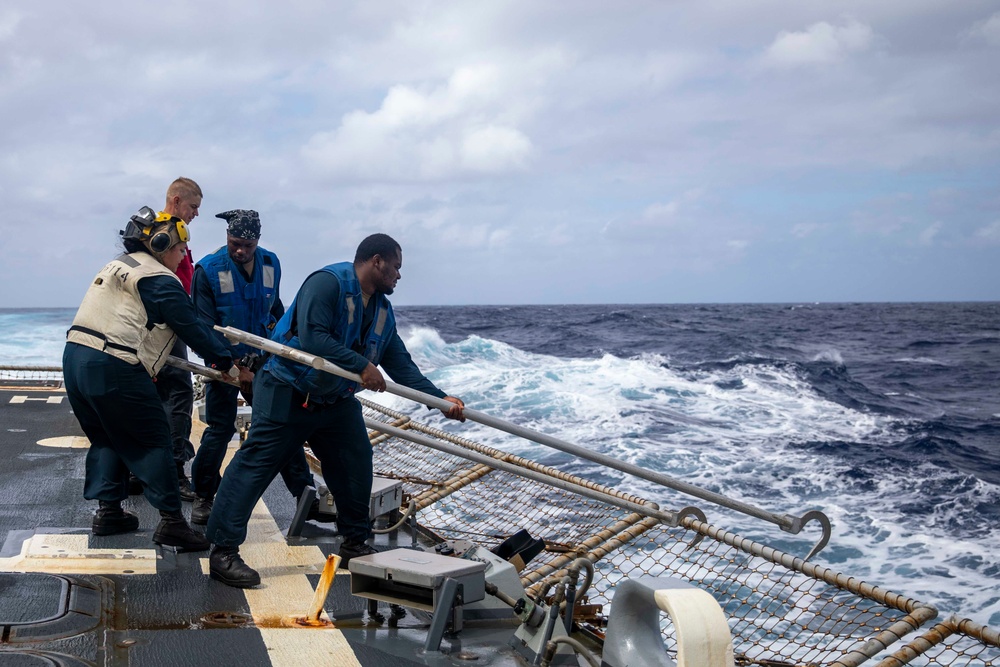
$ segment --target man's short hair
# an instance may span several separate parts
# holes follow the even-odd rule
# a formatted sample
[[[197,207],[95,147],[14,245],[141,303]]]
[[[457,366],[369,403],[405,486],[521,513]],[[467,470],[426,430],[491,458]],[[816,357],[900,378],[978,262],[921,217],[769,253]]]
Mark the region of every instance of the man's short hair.
[[[179,177],[169,185],[166,195],[167,203],[175,196],[180,196],[182,200],[188,201],[194,197],[203,198],[203,194],[199,185],[192,179],[185,177]]]
[[[401,251],[401,246],[392,238],[386,234],[382,233],[377,233],[369,236],[362,241],[358,246],[354,260],[355,263],[363,263],[378,255],[387,260],[400,257]]]

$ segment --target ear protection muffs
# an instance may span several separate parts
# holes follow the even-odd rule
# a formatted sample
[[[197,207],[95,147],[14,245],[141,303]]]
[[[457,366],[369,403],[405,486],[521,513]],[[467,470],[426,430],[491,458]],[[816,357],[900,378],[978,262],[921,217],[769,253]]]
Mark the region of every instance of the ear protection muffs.
[[[136,239],[142,241],[154,253],[163,253],[178,242],[189,242],[190,236],[186,223],[182,219],[163,212],[156,214],[148,207],[143,206],[136,214],[132,216],[121,234],[124,238]]]
[[[161,231],[152,235],[149,241],[149,246],[150,250],[156,253],[161,253],[170,248],[173,244],[173,240],[170,233],[167,231]]]
[[[155,253],[163,253],[176,243],[189,241],[190,237],[186,224],[182,219],[160,211],[149,229],[144,230],[148,239],[148,248]]]

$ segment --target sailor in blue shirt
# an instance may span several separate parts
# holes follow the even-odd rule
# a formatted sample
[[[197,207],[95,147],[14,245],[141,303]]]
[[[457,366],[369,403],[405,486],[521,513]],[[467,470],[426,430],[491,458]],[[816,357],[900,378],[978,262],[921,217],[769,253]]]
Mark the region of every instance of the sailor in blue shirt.
[[[285,311],[279,296],[281,268],[277,255],[257,244],[262,233],[258,211],[238,209],[216,214],[227,222],[227,244],[202,259],[196,264],[193,281],[193,301],[200,317],[209,327],[217,325],[235,328],[267,338]],[[221,480],[220,471],[228,446],[236,431],[239,388],[223,382],[206,382],[205,413],[207,426],[192,465],[192,482],[196,497],[192,509],[191,522],[203,525],[207,523],[213,506],[213,500]],[[314,483],[304,455],[302,451],[280,471],[291,494],[296,497]],[[232,344],[221,334],[215,334],[230,349],[234,359],[240,360],[254,350],[243,343]],[[254,373],[240,365],[241,383],[248,388]]]
[[[277,325],[271,339],[318,356],[361,376],[361,385],[274,355],[254,378],[254,414],[248,438],[225,471],[205,534],[214,544],[210,559],[210,577],[232,586],[251,587],[261,583],[258,573],[243,562],[239,552],[254,505],[283,465],[296,456],[306,440],[321,463],[324,479],[333,493],[338,511],[338,530],[345,539],[339,550],[344,565],[353,557],[375,552],[365,541],[371,536],[369,509],[373,472],[372,453],[361,406],[353,394],[361,388],[384,392],[386,385],[378,364],[398,383],[454,403],[445,416],[464,421],[462,400],[446,395],[420,372],[397,333],[389,296],[400,277],[402,254],[399,244],[383,233],[367,237],[357,249],[354,261],[329,265],[307,277],[293,303]]]

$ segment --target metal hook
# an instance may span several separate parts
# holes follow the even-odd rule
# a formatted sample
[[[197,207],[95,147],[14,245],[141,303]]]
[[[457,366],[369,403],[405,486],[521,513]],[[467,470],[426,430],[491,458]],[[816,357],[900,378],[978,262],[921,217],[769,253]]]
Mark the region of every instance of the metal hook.
[[[707,524],[708,520],[704,512],[699,508],[692,506],[687,506],[680,509],[676,514],[676,521],[678,526],[682,525],[683,518],[687,516],[693,517]],[[697,533],[692,541],[688,544],[687,548],[690,549],[696,546],[699,542],[703,540],[705,536],[701,533]]]
[[[784,529],[791,534],[799,534],[806,524],[812,521],[816,521],[820,523],[823,533],[821,537],[809,552],[803,561],[807,561],[817,554],[829,543],[832,533],[832,525],[826,514],[818,510],[812,510],[805,513],[800,517],[794,517],[790,515],[785,515],[785,519],[789,521],[789,527]]]

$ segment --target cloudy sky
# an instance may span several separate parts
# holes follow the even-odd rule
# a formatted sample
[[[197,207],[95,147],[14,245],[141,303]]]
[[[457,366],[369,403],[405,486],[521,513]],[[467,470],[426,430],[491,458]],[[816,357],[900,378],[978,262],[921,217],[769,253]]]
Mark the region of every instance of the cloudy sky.
[[[233,208],[256,208],[264,221],[262,245],[277,252],[283,263],[286,304],[309,271],[351,257],[360,239],[376,230],[392,234],[405,249],[396,304],[646,303],[965,300],[1000,300],[1000,4],[992,0],[771,1],[623,2],[592,1],[346,2],[308,0],[32,2],[8,0],[0,8],[0,176],[3,294],[0,307],[76,306],[93,274],[116,252],[117,231],[141,204],[162,208],[166,185],[180,174],[197,180],[205,191],[202,215],[192,224],[196,259],[224,243],[224,223],[213,214]]]

